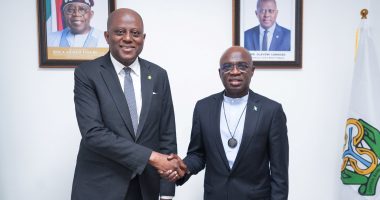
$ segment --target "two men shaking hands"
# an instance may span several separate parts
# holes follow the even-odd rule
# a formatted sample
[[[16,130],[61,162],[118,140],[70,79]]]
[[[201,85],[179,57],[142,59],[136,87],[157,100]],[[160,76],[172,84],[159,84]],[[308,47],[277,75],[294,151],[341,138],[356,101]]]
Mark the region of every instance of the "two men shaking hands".
[[[156,168],[161,177],[165,178],[169,181],[174,182],[183,177],[188,171],[186,164],[183,161],[178,155],[174,154],[167,155],[156,152],[153,152],[150,158],[149,163]]]

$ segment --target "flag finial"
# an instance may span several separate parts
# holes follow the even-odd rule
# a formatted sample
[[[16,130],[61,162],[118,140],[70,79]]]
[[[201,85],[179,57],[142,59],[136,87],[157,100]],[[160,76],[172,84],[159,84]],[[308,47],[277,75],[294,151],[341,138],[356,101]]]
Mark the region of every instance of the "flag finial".
[[[361,19],[367,19],[368,11],[367,9],[362,9],[360,13],[362,17]]]

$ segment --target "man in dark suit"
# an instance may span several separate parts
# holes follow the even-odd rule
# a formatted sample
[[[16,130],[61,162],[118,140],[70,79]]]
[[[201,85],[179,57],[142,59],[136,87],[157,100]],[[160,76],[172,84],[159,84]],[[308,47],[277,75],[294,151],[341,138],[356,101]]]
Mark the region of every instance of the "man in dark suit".
[[[75,71],[75,80],[74,97],[77,119],[82,137],[78,154],[72,190],[72,199],[79,200],[157,200],[160,194],[162,199],[171,199],[174,195],[175,185],[161,178],[156,170],[173,171],[178,170],[179,164],[175,159],[169,161],[166,154],[177,152],[174,114],[169,83],[166,71],[155,64],[138,57],[143,48],[145,36],[142,18],[139,14],[132,10],[123,8],[115,11],[109,16],[105,36],[111,52],[104,56],[80,65]]]
[[[288,196],[288,145],[286,117],[280,104],[256,93],[249,89],[249,85],[254,72],[251,55],[242,47],[235,46],[226,50],[220,60],[219,74],[225,88],[223,92],[212,95],[197,102],[194,110],[191,137],[187,155],[183,161],[187,166],[187,174],[182,178],[177,180],[177,184],[182,185],[193,175],[206,168],[204,184],[204,200],[286,200]],[[163,175],[175,179],[168,173],[162,173]],[[177,155],[169,157],[180,159]]]
[[[261,24],[245,31],[244,34],[244,46],[247,50],[252,51],[291,51],[290,42],[291,34],[290,30],[283,27],[277,24],[276,20],[278,13],[276,2],[275,0],[258,0],[257,5],[256,15],[260,23]]]

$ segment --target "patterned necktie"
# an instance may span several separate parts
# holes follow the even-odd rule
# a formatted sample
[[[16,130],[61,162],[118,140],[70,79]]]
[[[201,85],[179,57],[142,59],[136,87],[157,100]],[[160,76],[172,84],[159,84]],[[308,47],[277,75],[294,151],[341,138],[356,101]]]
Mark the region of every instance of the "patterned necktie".
[[[267,47],[267,36],[268,30],[266,30],[265,29],[263,38],[262,43],[262,51],[267,51],[268,50]]]
[[[124,82],[124,92],[128,105],[133,126],[134,131],[135,135],[137,133],[138,121],[138,116],[137,111],[135,94],[132,79],[130,74],[131,72],[131,68],[127,67],[124,68],[125,73]]]

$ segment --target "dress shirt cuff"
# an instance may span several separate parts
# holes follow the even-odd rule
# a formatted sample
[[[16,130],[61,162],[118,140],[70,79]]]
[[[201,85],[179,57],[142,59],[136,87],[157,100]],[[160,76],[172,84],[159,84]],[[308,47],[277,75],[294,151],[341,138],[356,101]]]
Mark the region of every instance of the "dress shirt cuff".
[[[171,200],[172,200],[174,196],[160,196],[160,199]]]

